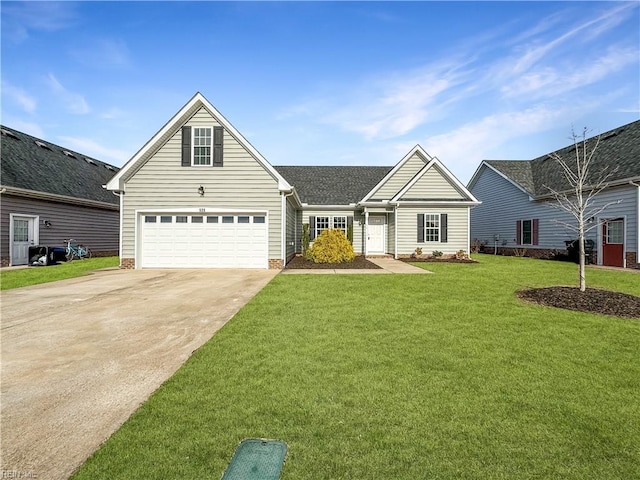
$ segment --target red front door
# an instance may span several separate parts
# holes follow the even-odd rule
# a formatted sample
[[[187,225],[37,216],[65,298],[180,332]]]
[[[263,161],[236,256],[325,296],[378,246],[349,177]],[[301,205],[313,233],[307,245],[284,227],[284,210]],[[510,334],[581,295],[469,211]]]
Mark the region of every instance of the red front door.
[[[624,267],[624,219],[612,219],[604,221],[602,228],[602,265],[611,266]]]

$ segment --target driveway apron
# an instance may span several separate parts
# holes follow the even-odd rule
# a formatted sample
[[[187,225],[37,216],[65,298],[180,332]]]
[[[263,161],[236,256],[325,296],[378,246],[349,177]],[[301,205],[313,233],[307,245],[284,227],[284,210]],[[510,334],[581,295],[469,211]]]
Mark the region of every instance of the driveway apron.
[[[277,270],[115,270],[101,271],[86,277],[1,292],[1,455],[0,467],[4,478],[66,479],[105,440],[167,379],[202,345],[277,274]]]

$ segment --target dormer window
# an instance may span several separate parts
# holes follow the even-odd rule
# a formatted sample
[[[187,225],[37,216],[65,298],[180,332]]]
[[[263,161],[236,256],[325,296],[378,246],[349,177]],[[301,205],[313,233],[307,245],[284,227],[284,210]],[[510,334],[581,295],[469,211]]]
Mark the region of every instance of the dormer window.
[[[48,145],[38,140],[36,140],[34,141],[36,145],[47,150],[52,150]]]
[[[64,150],[63,152],[64,154],[65,155],[72,158],[77,158],[72,152]]]

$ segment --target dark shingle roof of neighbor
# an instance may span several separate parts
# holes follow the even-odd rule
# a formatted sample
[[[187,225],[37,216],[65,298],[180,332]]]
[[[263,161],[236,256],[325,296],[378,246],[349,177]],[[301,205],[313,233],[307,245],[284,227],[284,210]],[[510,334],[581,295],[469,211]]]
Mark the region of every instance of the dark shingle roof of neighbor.
[[[276,166],[275,168],[291,185],[295,187],[302,202],[312,205],[346,205],[360,201],[372,188],[376,186],[393,167],[349,166]]]
[[[600,140],[590,172],[589,184],[594,184],[604,171],[612,173],[606,181],[610,182],[640,177],[640,121],[636,121],[606,132],[600,135]],[[568,183],[564,177],[561,166],[550,157],[551,153],[531,160],[525,161],[503,160],[490,160],[486,162],[512,180],[534,196],[543,196],[550,193],[549,187],[557,191],[562,191],[570,188]],[[573,144],[554,152],[571,164],[575,164],[575,148]],[[592,151],[597,135],[587,140],[587,152]]]
[[[113,193],[101,188],[119,169],[109,164],[7,127],[1,126],[0,144],[1,184],[6,187],[11,187],[108,203],[117,205],[120,201]]]

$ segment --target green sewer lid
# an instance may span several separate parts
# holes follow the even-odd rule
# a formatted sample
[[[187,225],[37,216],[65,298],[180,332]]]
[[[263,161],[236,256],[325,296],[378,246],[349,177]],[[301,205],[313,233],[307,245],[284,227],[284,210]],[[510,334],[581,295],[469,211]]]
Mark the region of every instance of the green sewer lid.
[[[246,439],[241,442],[223,476],[221,480],[278,480],[287,452],[287,446],[285,442],[275,440],[253,439]]]

